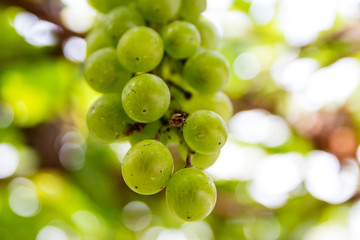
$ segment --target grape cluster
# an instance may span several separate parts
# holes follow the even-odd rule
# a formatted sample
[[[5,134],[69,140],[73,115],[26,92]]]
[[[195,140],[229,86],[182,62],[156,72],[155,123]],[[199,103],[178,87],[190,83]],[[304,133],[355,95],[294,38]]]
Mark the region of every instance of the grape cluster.
[[[137,193],[147,195],[158,193],[166,187],[166,199],[168,207],[177,216],[186,221],[199,221],[209,215],[216,203],[216,188],[214,182],[203,170],[212,165],[216,160],[227,139],[227,130],[226,123],[232,115],[232,105],[227,95],[221,92],[227,84],[230,77],[230,67],[225,57],[216,51],[219,43],[219,35],[213,24],[200,15],[206,8],[206,0],[88,0],[90,5],[99,11],[97,21],[87,37],[87,59],[84,66],[85,79],[90,87],[103,94],[90,108],[87,115],[87,125],[90,133],[98,139],[105,142],[111,142],[128,140],[133,145],[123,160],[122,169],[123,178],[128,187]],[[172,156],[167,147],[170,143],[177,143],[184,162],[184,168],[174,173],[174,164]]]

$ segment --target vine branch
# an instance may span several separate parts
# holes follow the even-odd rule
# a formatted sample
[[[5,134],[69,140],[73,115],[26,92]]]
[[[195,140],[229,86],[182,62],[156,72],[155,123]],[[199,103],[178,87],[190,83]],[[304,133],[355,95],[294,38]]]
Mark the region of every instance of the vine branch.
[[[15,6],[20,7],[29,12],[35,15],[40,19],[45,20],[54,24],[60,27],[62,31],[55,32],[58,38],[60,43],[71,36],[84,37],[84,35],[73,31],[66,27],[62,21],[61,16],[61,10],[65,7],[61,2],[52,0],[48,0],[41,2],[36,2],[20,0],[0,0],[0,3],[3,3],[8,6]]]

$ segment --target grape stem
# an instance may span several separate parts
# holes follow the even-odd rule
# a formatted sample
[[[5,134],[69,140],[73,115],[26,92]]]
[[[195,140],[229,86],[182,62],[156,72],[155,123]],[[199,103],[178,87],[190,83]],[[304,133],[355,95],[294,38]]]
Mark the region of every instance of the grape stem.
[[[126,136],[130,136],[138,132],[143,132],[144,130],[145,124],[141,123],[137,123],[133,125],[128,124],[130,125],[127,126]]]
[[[176,128],[180,127],[184,124],[188,114],[184,112],[182,113],[174,113],[168,121],[164,120],[163,123],[164,124],[158,131],[154,139],[160,141],[160,138],[163,133],[169,131],[171,127],[175,127]],[[165,122],[165,121],[169,123],[167,125]]]
[[[175,127],[180,127],[184,125],[185,123],[185,121],[188,116],[188,114],[186,113],[174,113],[171,117],[169,121],[170,126]]]
[[[188,154],[186,160],[186,164],[185,168],[194,168],[194,166],[192,164],[192,159],[194,155],[194,152],[188,152]]]

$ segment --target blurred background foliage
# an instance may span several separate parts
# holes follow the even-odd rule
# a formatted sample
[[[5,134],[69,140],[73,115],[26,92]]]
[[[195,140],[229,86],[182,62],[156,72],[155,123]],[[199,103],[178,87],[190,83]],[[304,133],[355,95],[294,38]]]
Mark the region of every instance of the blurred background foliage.
[[[360,0],[208,0],[208,7],[203,15],[215,23],[222,36],[221,52],[227,57],[232,67],[232,78],[225,92],[232,98],[235,116],[229,121],[230,138],[217,161],[207,172],[215,179],[218,191],[218,200],[214,212],[204,221],[196,223],[184,223],[173,216],[166,206],[162,192],[153,196],[140,196],[129,190],[121,178],[121,160],[130,146],[128,142],[105,145],[91,138],[86,130],[85,117],[88,107],[98,94],[85,85],[82,74],[82,63],[86,56],[86,44],[84,38],[91,27],[96,14],[83,0],[0,0],[0,238],[5,240],[92,239],[191,239],[318,240],[360,240],[359,138],[360,116]],[[171,147],[174,156],[180,156],[175,147]]]

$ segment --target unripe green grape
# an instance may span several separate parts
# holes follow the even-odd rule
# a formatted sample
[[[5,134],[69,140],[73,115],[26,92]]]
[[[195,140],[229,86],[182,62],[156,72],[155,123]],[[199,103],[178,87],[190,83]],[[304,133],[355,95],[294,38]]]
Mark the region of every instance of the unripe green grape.
[[[194,24],[197,28],[200,33],[201,37],[201,46],[207,49],[214,50],[218,48],[220,41],[220,35],[216,27],[212,22],[207,19],[201,16],[198,20],[194,21]]]
[[[214,93],[223,90],[227,84],[229,80],[231,72],[229,63],[225,57],[219,53],[215,51],[210,50],[206,50],[195,55],[188,60],[185,65],[184,70],[184,74],[185,78],[190,85],[196,90],[201,93],[208,94]]]
[[[91,6],[95,9],[101,12],[106,13],[108,12],[115,7],[125,5],[129,3],[131,1],[129,0],[87,0],[90,6]]]
[[[148,123],[154,121],[158,119],[164,115],[168,109],[170,102],[170,92],[168,87],[164,81],[160,78],[155,75],[151,74],[142,74],[134,77],[127,83],[123,90],[122,97],[122,101],[125,111],[129,117],[138,122],[144,123]]]
[[[196,27],[192,24],[184,21],[175,21],[165,26],[162,32],[162,36],[164,41],[165,51],[172,57],[176,59],[180,59],[187,58],[195,54],[200,45],[200,34]]]
[[[106,15],[104,21],[104,25],[105,31],[107,35],[111,40],[114,46],[117,45],[120,38],[126,31],[136,26],[141,26],[146,24],[140,13],[136,10],[132,8],[128,7],[119,7],[114,9]]]
[[[196,168],[185,168],[175,173],[175,175],[170,180],[166,189],[166,201],[169,208],[175,215],[185,221],[200,221],[209,215],[214,208],[216,201],[216,188],[212,179],[205,173],[201,170]]]
[[[120,140],[125,137],[127,132],[131,126],[134,122],[126,115],[121,102],[121,95],[113,93],[104,95],[100,98],[92,105],[88,111],[86,120],[89,131],[92,135],[103,141],[108,142],[112,142]]]
[[[197,152],[205,154],[213,153],[219,151],[224,145],[227,139],[228,134],[226,125],[223,119],[219,115],[214,112],[206,110],[199,110],[189,115],[189,117],[187,118],[183,127],[183,135],[186,142],[190,148]]]
[[[187,20],[192,20],[198,18],[200,14],[204,11],[205,11],[207,4],[206,5],[206,0],[182,0],[182,2],[180,10],[180,16]]]
[[[209,154],[203,154],[196,152],[193,157],[192,160],[192,165],[197,168],[204,169],[202,170],[206,169],[215,163],[218,158],[219,154],[220,156],[220,151],[217,152]]]
[[[129,141],[131,145],[135,145],[137,143],[146,139],[154,139],[155,137],[162,125],[162,122],[159,120],[146,124],[143,128],[144,129],[140,129],[130,136]]]
[[[164,47],[163,42],[159,34],[154,30],[148,27],[134,27],[123,34],[119,41],[117,48],[118,59],[122,65],[130,71],[135,72],[147,72],[153,69],[158,66],[162,59],[164,52]]]
[[[87,36],[86,38],[87,48],[87,56],[89,56],[96,51],[103,48],[110,47],[111,47],[111,42],[106,36],[103,28],[96,28],[90,32]]]
[[[84,72],[85,78],[88,84],[96,91],[105,93],[112,92],[121,92],[123,88],[131,76],[131,73],[122,66],[118,61],[115,49],[109,48],[105,48],[99,50],[94,53],[87,59],[85,63]]]
[[[230,99],[225,93],[221,92],[216,92],[218,93],[208,95],[200,94],[193,94],[191,98],[189,100],[185,100],[181,102],[182,110],[188,113],[192,113],[199,110],[209,110],[214,112],[220,115],[225,121],[226,122],[228,122],[232,116],[233,112],[233,108],[232,103]]]
[[[173,161],[170,153],[166,146],[155,140],[144,140],[134,145],[128,152],[124,158],[122,168],[122,172],[125,183],[134,191],[140,194],[149,195],[157,193],[163,189],[167,184],[173,172]]]
[[[181,142],[176,146],[178,146],[178,150],[181,157],[184,162],[184,167],[186,161],[189,156],[189,154],[193,157],[191,157],[191,162],[192,166],[204,170],[206,169],[215,163],[218,158],[219,154],[220,156],[220,151],[214,152],[215,153],[206,154],[198,153],[200,152],[189,153],[189,150],[188,146],[182,142]]]
[[[149,0],[137,0],[137,2],[138,6],[146,19],[153,22],[165,22],[171,19],[175,16],[178,11],[180,7],[181,0],[155,0],[157,1]]]

